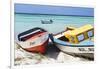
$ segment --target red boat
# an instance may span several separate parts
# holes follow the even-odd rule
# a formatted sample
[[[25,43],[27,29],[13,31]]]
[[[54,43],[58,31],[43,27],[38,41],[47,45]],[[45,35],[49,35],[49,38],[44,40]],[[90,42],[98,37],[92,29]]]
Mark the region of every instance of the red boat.
[[[41,28],[36,27],[36,28],[31,29],[27,31],[20,33],[18,36],[19,43],[22,48],[27,51],[35,53],[33,52],[44,53],[46,52],[46,47],[48,44],[49,39],[49,35],[47,31]]]

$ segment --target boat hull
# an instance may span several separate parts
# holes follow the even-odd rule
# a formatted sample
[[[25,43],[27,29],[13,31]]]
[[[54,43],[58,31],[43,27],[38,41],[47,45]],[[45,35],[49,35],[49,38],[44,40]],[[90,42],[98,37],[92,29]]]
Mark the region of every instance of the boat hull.
[[[32,37],[29,39],[25,41],[20,41],[19,43],[21,47],[25,50],[33,53],[38,53],[36,52],[41,53],[45,53],[46,51],[46,47],[48,44],[49,40],[49,36],[47,32],[43,32],[45,33],[37,34],[36,36]]]
[[[48,44],[48,39],[47,41],[40,45],[35,46],[33,47],[27,48],[23,48],[24,50],[34,53],[40,53],[44,54],[46,51],[46,47]]]
[[[65,46],[55,43],[56,46],[62,51],[68,54],[77,56],[86,57],[92,59],[94,58],[94,47],[93,46],[89,47],[91,46],[81,47],[77,47]]]

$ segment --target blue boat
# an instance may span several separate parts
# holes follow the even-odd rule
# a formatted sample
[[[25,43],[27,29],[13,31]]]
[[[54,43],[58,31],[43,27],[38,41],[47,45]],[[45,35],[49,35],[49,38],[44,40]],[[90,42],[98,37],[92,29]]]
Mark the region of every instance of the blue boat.
[[[51,40],[52,40],[55,45],[56,46],[62,51],[69,54],[74,55],[83,56],[91,58],[94,58],[94,43],[93,39],[94,33],[94,28],[90,25],[85,25],[85,26],[78,28],[74,29],[76,28],[69,28],[68,26],[66,30],[61,32],[57,34],[54,34],[50,35]]]

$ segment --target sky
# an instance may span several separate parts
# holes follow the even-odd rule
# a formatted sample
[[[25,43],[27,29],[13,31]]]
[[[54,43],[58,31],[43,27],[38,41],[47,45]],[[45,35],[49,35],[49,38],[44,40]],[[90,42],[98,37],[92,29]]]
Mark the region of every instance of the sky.
[[[70,6],[83,7],[90,7],[94,8],[95,6],[95,0],[14,0],[14,3],[22,3],[33,4],[37,4],[50,5],[55,5],[66,6]]]
[[[14,5],[15,9],[15,13],[27,13],[34,14],[32,13],[37,14],[50,14],[63,15],[68,15],[81,16],[93,16],[94,14],[94,9],[92,8],[84,8],[78,7],[74,7],[70,6],[72,7],[66,6],[56,6],[42,5],[38,5],[34,4],[36,5],[30,4],[19,4],[17,3]],[[34,11],[34,9],[35,9],[35,10]]]

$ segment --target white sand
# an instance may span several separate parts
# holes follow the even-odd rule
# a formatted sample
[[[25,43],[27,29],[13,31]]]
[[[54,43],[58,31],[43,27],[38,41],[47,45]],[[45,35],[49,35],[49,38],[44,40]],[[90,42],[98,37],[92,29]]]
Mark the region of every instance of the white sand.
[[[77,57],[74,57],[69,55],[62,52],[59,53],[57,57],[57,59],[51,58],[47,56],[41,54],[35,53],[30,53],[20,48],[20,47],[16,42],[15,45],[15,65],[26,65],[39,64],[43,64],[56,63],[63,63],[72,62],[76,62],[87,61],[89,60]],[[54,55],[53,54],[53,56],[54,56]]]

